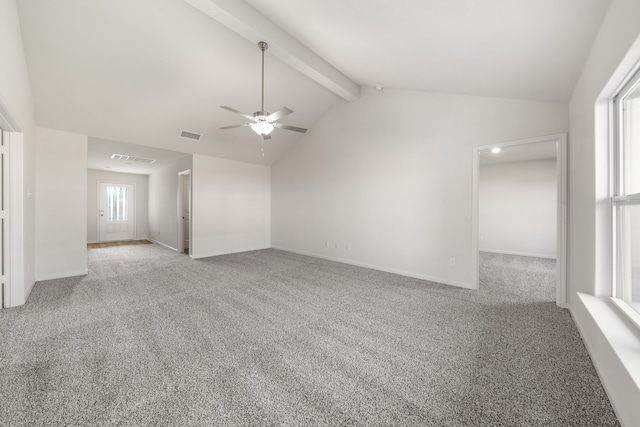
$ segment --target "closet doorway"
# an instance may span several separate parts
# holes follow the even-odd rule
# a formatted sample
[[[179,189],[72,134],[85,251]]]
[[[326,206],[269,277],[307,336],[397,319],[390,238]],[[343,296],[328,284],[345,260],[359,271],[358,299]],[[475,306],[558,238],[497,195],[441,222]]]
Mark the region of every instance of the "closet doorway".
[[[487,258],[506,257],[510,263],[524,260],[542,260],[555,258],[555,279],[551,271],[551,284],[555,283],[555,289],[550,289],[551,297],[560,308],[566,306],[566,186],[567,180],[566,133],[475,147],[473,153],[473,207],[472,256],[476,288],[480,287],[480,260],[487,262]],[[555,203],[551,203],[553,211],[545,221],[550,222],[544,231],[536,230],[539,220],[543,215],[538,208],[542,200],[555,197]],[[510,173],[508,180],[501,182],[496,178],[499,168],[501,173]],[[518,190],[518,180],[524,184]],[[503,156],[504,162],[498,161],[499,156]],[[508,257],[519,257],[516,261]]]

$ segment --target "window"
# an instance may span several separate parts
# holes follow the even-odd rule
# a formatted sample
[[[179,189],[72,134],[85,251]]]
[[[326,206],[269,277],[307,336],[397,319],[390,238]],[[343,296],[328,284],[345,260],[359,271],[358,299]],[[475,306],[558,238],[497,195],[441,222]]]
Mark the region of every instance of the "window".
[[[622,300],[635,311],[640,312],[640,70],[629,81],[614,98],[613,103],[614,108],[615,128],[613,167],[614,175],[614,193],[612,199],[613,213],[614,283],[613,296]]]
[[[111,186],[107,186],[106,190],[107,196],[107,221],[127,221],[128,214],[127,197],[127,187]]]

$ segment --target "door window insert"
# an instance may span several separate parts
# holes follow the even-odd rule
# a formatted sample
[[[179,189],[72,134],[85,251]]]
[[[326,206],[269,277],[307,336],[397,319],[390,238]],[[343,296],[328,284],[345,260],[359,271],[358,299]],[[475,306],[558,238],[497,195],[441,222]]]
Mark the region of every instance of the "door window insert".
[[[107,200],[106,221],[128,221],[128,202],[127,187],[113,186],[108,186],[106,189]]]

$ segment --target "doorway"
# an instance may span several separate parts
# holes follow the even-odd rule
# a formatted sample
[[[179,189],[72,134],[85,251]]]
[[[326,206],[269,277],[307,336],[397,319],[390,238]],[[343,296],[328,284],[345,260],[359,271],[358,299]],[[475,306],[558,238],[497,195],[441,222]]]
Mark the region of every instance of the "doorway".
[[[191,169],[178,173],[178,201],[177,205],[178,227],[178,253],[192,254],[191,249],[192,244],[191,239],[191,209],[192,205],[191,200],[192,187],[191,176]]]
[[[566,145],[566,133],[548,136],[475,147],[473,153],[473,210],[472,263],[475,273],[475,286],[477,290],[480,285],[480,249],[493,246],[493,253],[502,253],[512,256],[550,258],[555,257],[555,301],[558,306],[564,308],[566,304],[566,174],[567,168]],[[550,226],[545,232],[547,235],[546,244],[541,237],[542,232],[536,232],[529,217],[532,213],[527,211],[526,205],[535,206],[538,201],[532,199],[542,197],[535,188],[508,198],[508,205],[504,204],[499,208],[508,210],[514,219],[519,219],[520,223],[509,233],[508,228],[514,225],[505,220],[504,212],[500,223],[487,227],[485,217],[482,224],[484,228],[481,234],[480,207],[480,195],[481,169],[484,158],[501,155],[513,162],[522,162],[517,165],[513,163],[507,170],[527,169],[549,167],[548,162],[539,162],[533,160],[553,157],[550,182],[547,182],[547,198],[550,185],[556,202]],[[521,239],[528,234],[533,241],[524,250],[519,246],[510,246],[504,242],[505,236]],[[509,186],[513,187],[516,183],[510,182],[501,186],[500,191],[509,192]],[[491,242],[486,241],[489,233]],[[553,156],[547,154],[550,148]],[[504,240],[500,243],[496,243],[500,238]],[[498,246],[505,250],[495,250]],[[500,205],[496,202],[492,208]],[[482,208],[487,211],[485,203]],[[538,209],[530,208],[531,211]]]
[[[130,184],[122,184],[99,182],[99,202],[98,213],[99,217],[98,236],[98,242],[133,240],[135,235],[135,186]]]

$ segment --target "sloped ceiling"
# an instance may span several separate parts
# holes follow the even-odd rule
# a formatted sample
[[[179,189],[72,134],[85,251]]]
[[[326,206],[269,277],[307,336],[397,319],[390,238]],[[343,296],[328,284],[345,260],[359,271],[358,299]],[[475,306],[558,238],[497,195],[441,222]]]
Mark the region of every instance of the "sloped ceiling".
[[[404,0],[397,1],[337,0],[308,1],[290,0],[246,0],[254,7],[290,34],[362,86],[382,85],[388,88],[416,90],[567,103],[610,2],[606,0]]]
[[[244,118],[221,109],[224,104],[250,114],[260,108],[261,58],[258,47],[181,0],[27,0],[18,3],[38,125],[109,140],[153,146],[170,150],[209,155],[254,163],[271,164],[301,135],[294,132],[280,131],[269,141],[263,158],[260,151],[260,138],[249,129],[218,130],[223,126],[247,122]],[[295,111],[281,122],[309,128],[338,100],[338,96],[270,55],[266,57],[265,107],[274,111],[284,105]],[[178,137],[182,129],[201,134],[202,138],[196,142]]]
[[[263,164],[274,164],[302,135],[277,129],[261,157],[259,137],[246,128],[222,131],[221,126],[242,123],[244,119],[219,108],[223,104],[251,114],[260,107],[260,53],[253,38],[266,23],[278,28],[291,40],[266,55],[266,110],[274,111],[285,105],[295,111],[281,122],[310,128],[337,102],[345,102],[337,92],[313,77],[313,60],[307,68],[291,66],[300,58],[296,42],[360,86],[384,85],[387,89],[407,89],[560,102],[567,102],[610,1],[606,0],[384,0],[83,0],[23,0],[18,4],[38,126],[90,135],[105,144],[110,140]],[[206,12],[208,1],[213,6],[250,8],[262,22],[246,22],[250,35]],[[196,142],[179,138],[181,129],[204,135]],[[267,30],[263,35],[268,43],[275,33]],[[236,14],[233,18],[241,24],[246,15]]]

